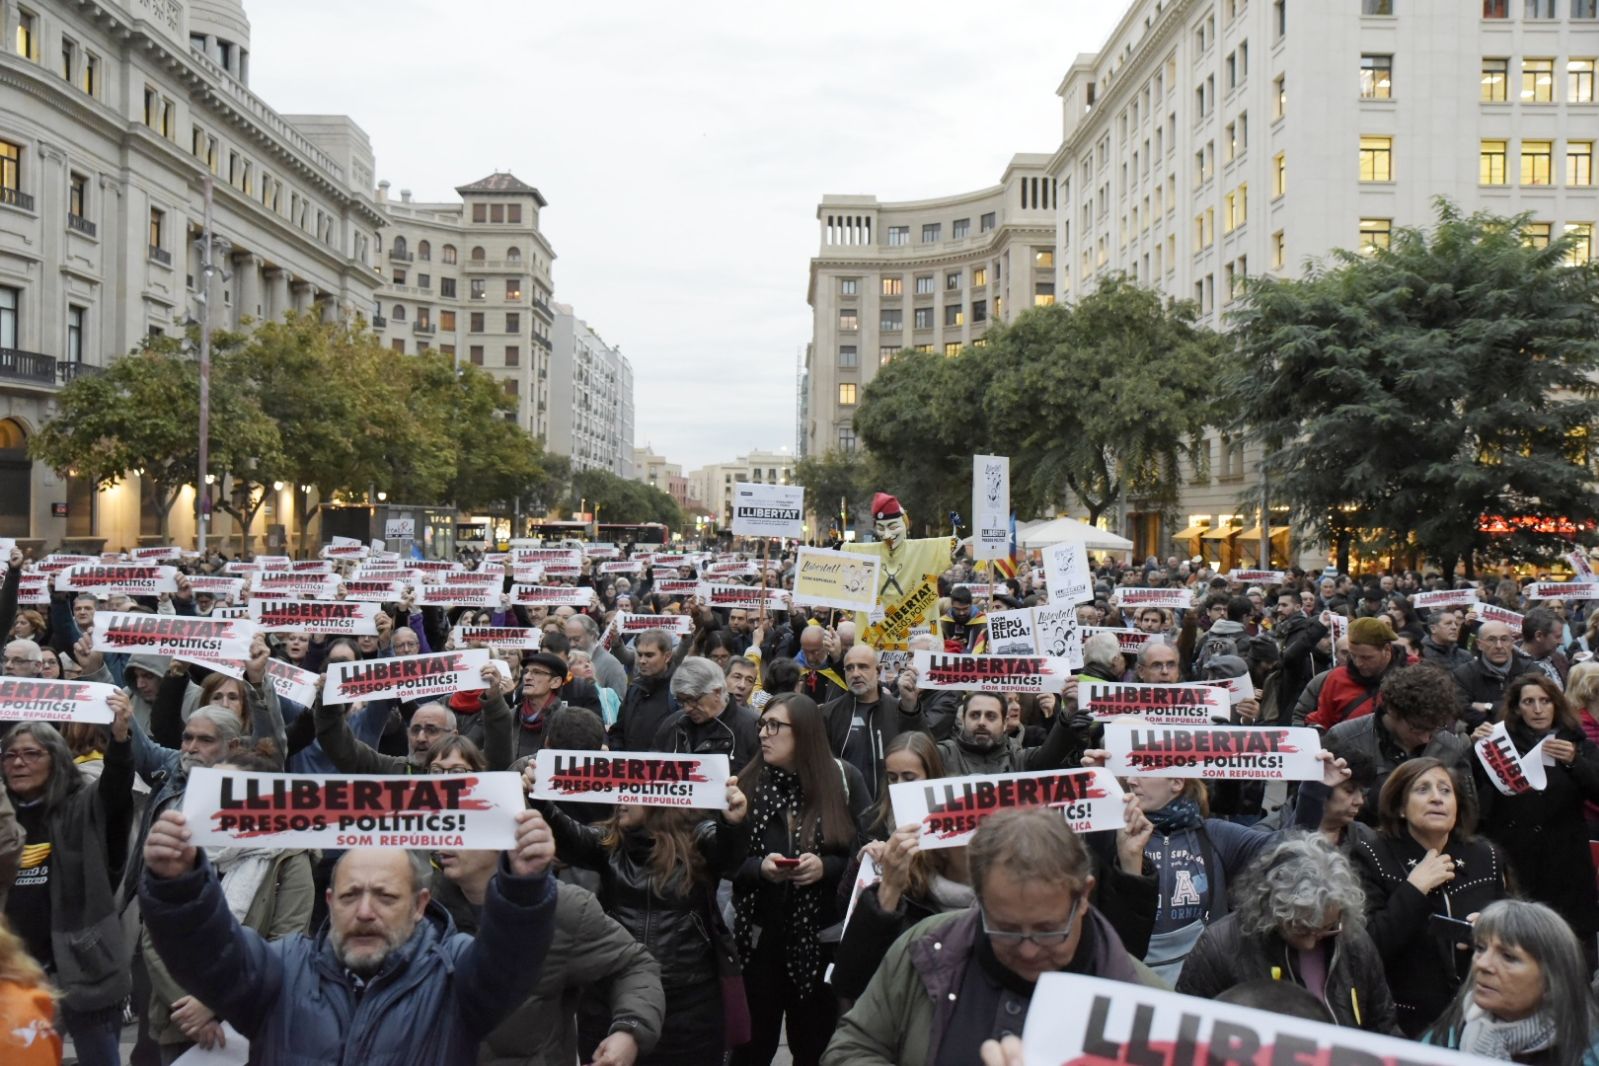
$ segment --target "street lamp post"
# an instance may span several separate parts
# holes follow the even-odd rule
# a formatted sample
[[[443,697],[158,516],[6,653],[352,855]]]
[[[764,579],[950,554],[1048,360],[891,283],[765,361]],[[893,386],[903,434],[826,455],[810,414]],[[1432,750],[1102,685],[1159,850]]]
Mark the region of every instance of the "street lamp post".
[[[230,272],[216,269],[213,257],[216,251],[228,247],[227,242],[217,239],[213,231],[213,201],[214,185],[212,176],[207,172],[202,178],[203,204],[203,228],[198,243],[201,276],[197,300],[199,304],[199,366],[198,477],[196,482],[197,548],[203,559],[205,553],[210,517],[210,490],[206,488],[209,478],[210,360],[212,278],[219,274],[224,282],[231,278]]]

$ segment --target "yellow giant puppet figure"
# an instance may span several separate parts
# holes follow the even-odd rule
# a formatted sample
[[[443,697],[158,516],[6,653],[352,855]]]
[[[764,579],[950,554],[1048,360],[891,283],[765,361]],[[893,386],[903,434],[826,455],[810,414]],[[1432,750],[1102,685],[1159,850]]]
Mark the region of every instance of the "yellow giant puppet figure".
[[[876,622],[864,612],[856,615],[857,630],[864,642],[880,650],[904,650],[913,628],[924,625],[936,632],[938,621],[938,576],[949,566],[955,542],[951,537],[908,540],[905,514],[895,496],[880,492],[875,495],[871,506],[876,541],[842,545],[845,551],[877,556],[879,563],[878,613]]]

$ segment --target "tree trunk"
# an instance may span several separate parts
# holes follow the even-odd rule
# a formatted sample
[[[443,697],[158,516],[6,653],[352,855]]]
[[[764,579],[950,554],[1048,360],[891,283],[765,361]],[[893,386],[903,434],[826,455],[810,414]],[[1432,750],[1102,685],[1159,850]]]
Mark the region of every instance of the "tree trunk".
[[[1351,538],[1349,534],[1344,533],[1337,536],[1335,543],[1336,566],[1339,573],[1345,574],[1349,572],[1351,548]]]

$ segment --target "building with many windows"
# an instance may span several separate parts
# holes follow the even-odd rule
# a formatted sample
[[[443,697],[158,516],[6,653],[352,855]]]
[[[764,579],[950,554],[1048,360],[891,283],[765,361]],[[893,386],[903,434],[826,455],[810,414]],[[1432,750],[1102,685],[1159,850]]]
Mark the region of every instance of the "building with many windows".
[[[634,460],[632,366],[620,350],[607,344],[568,304],[554,304],[553,350],[549,365],[548,392],[550,404],[548,446],[551,451],[569,456],[574,470],[599,469],[630,479]]]
[[[456,188],[460,202],[414,203],[410,192],[402,189],[398,202],[389,197],[389,182],[379,182],[376,200],[385,220],[378,251],[381,288],[368,314],[373,327],[396,351],[413,353],[433,349],[489,372],[517,402],[517,422],[535,436],[547,440],[552,432],[549,379],[554,317],[552,271],[554,251],[539,229],[539,210],[548,205],[538,190],[505,172]]]
[[[693,494],[689,480],[685,477],[681,465],[669,462],[664,456],[656,454],[650,446],[634,448],[631,478],[668,494],[685,510],[704,509]]]
[[[1322,4],[1274,0],[1136,0],[1098,54],[1078,56],[1060,84],[1063,140],[1045,169],[1057,197],[1055,282],[1065,299],[1084,292],[1109,273],[1118,273],[1197,304],[1207,323],[1220,329],[1244,279],[1255,273],[1292,275],[1333,249],[1385,246],[1395,227],[1428,225],[1440,195],[1469,210],[1532,214],[1538,241],[1574,233],[1577,259],[1591,259],[1599,199],[1592,168],[1599,118],[1594,86],[1599,30],[1595,0],[1351,0]],[[1259,498],[1259,457],[1251,442],[1212,435],[1196,463],[1184,471],[1178,531],[1133,505],[1122,528],[1142,554],[1175,549],[1223,561],[1251,555],[1258,540],[1258,507],[1240,507],[1240,498]]]
[[[383,217],[372,200],[373,156],[366,134],[347,117],[281,115],[249,89],[250,28],[240,0],[105,0],[91,5],[52,0],[0,0],[0,506],[0,535],[44,545],[124,547],[158,535],[158,520],[136,475],[106,491],[28,460],[27,440],[50,416],[52,396],[63,383],[98,370],[153,332],[178,332],[197,311],[198,237],[206,183],[213,185],[217,267],[209,302],[218,328],[298,310],[335,318],[371,308],[377,284],[371,256]],[[259,519],[264,525],[288,521],[293,487],[270,494]],[[185,540],[192,532],[193,496],[186,493],[172,509],[174,535]]]
[[[852,451],[857,443],[852,418],[862,389],[900,350],[915,349],[955,355],[964,345],[979,344],[992,320],[1007,320],[1023,308],[1055,300],[1054,186],[1046,171],[1049,155],[1016,155],[995,186],[967,194],[914,202],[881,203],[873,196],[825,196],[818,208],[820,251],[811,263],[808,300],[813,312],[813,334],[803,372],[800,443],[804,455],[818,455],[834,449]]]
[[[713,517],[713,523],[727,529],[731,524],[734,485],[739,482],[774,484],[790,484],[793,478],[795,457],[786,447],[775,452],[754,451],[727,462],[714,464],[692,471],[687,476],[689,491]]]

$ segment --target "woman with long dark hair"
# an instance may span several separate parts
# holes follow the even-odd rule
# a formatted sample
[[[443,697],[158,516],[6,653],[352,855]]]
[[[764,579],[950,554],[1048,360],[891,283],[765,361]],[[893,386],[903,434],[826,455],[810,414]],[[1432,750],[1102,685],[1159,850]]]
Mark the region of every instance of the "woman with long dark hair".
[[[733,1054],[734,1066],[770,1066],[785,1019],[794,1066],[817,1066],[837,1023],[837,1000],[821,981],[826,965],[819,933],[838,920],[837,886],[859,842],[859,824],[871,798],[858,768],[832,758],[824,718],[813,700],[797,693],[775,694],[761,711],[760,750],[739,776],[740,787],[751,797],[751,851],[734,880],[735,930],[751,1017],[752,1040]]]

